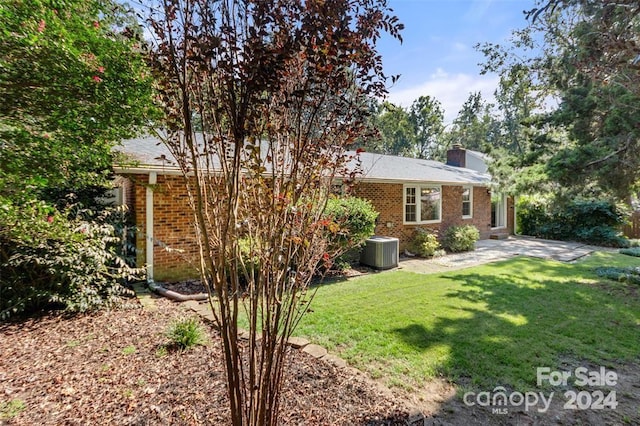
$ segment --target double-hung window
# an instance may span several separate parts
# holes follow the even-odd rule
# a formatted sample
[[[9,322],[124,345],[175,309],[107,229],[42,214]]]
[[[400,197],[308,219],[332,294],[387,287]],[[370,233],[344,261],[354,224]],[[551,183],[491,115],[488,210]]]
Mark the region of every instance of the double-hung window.
[[[462,194],[462,216],[464,219],[468,219],[472,218],[473,214],[473,187],[469,186],[464,186]]]
[[[436,223],[441,221],[441,187],[438,185],[408,185],[404,187],[404,223]]]

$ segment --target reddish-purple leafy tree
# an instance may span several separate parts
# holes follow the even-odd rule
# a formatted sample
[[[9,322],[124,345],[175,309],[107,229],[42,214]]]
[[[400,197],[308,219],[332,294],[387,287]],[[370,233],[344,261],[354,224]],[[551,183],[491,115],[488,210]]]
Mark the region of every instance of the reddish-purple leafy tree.
[[[386,94],[386,78],[375,45],[383,30],[398,38],[401,27],[384,0],[164,0],[161,11],[149,19],[155,36],[153,57],[161,103],[166,114],[167,131],[162,136],[181,166],[192,203],[201,257],[201,271],[221,335],[225,356],[232,424],[275,424],[278,418],[279,390],[285,367],[287,340],[309,305],[308,285],[319,265],[334,258],[328,241],[338,228],[322,214],[335,178],[353,178],[355,160],[344,149],[363,135],[368,98]],[[247,342],[241,340],[238,322],[244,316],[248,324]]]

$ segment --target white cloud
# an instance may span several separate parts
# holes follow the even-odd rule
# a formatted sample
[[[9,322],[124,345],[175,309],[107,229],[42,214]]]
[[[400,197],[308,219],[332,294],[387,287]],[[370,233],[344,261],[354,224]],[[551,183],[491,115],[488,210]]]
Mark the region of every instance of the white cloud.
[[[444,123],[451,123],[456,116],[462,105],[468,98],[471,92],[481,92],[484,99],[490,102],[494,102],[494,92],[498,85],[499,80],[498,76],[482,76],[463,73],[450,74],[441,68],[437,68],[435,72],[429,75],[428,80],[415,86],[398,90],[391,88],[388,101],[406,107],[410,106],[413,101],[419,97],[428,95],[438,100],[441,104],[444,111]]]
[[[459,42],[455,42],[453,45],[453,50],[457,52],[462,52],[467,51],[468,47],[464,44]]]

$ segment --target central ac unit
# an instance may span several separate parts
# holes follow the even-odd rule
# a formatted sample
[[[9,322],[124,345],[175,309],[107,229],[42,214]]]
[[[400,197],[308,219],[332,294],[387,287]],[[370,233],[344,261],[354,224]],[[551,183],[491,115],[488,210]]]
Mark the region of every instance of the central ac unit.
[[[388,269],[398,266],[399,256],[399,240],[392,237],[374,236],[366,240],[365,245],[361,253],[360,263],[377,269]]]

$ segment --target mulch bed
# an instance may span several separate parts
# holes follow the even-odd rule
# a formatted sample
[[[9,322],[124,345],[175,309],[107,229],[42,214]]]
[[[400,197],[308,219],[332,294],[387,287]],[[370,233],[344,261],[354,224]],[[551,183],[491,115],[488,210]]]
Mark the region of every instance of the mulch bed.
[[[200,280],[194,279],[192,280],[188,280],[176,282],[171,282],[161,283],[162,287],[180,294],[186,295],[190,295],[202,293],[206,293],[206,289]],[[359,265],[355,265],[350,268],[343,270],[329,270],[322,282],[327,282],[364,275],[373,271],[371,268]]]
[[[119,425],[175,424],[195,425],[206,424],[221,425],[230,423],[221,350],[218,334],[211,330],[208,344],[182,353],[162,350],[167,341],[164,332],[170,322],[176,318],[191,315],[179,305],[164,299],[157,298],[158,311],[138,309],[120,310],[66,318],[57,314],[0,325],[0,403],[18,400],[26,407],[6,423],[14,425],[102,424]],[[344,424],[405,424],[407,416],[403,403],[384,392],[352,370],[337,368],[297,350],[292,350],[289,369],[282,396],[281,424],[311,425]]]

